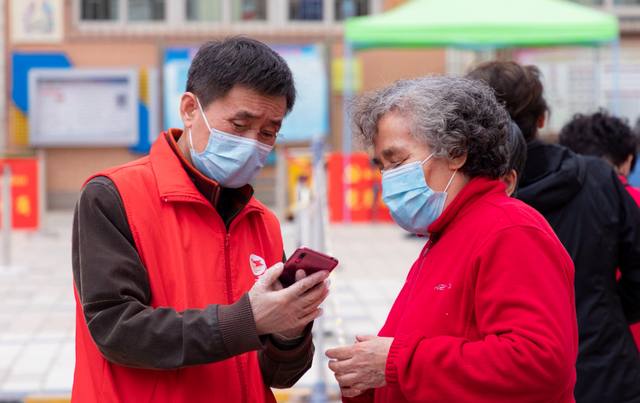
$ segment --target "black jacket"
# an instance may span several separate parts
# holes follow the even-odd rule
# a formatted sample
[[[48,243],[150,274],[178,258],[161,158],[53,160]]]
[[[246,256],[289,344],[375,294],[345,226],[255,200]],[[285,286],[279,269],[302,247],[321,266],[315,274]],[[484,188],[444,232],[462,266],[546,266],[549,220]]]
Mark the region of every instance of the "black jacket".
[[[578,403],[592,402],[605,403],[640,402],[640,357],[628,325],[640,321],[640,210],[610,166],[600,159],[578,155],[563,147],[534,140],[528,146],[527,160],[517,197],[539,211],[548,221],[574,261],[576,302],[579,334],[579,352],[576,366],[577,380],[574,394]],[[616,268],[622,272],[620,279],[616,281]]]

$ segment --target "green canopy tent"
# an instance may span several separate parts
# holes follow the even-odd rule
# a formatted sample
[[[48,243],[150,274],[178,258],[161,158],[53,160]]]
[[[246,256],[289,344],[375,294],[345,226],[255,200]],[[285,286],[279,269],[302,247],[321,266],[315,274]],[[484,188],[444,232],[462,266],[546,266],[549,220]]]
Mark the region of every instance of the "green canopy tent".
[[[587,45],[617,40],[619,36],[617,17],[572,2],[557,0],[413,0],[385,13],[346,19],[344,35],[345,40],[357,48],[384,47],[458,47],[477,50],[492,48],[552,46],[561,45]]]
[[[619,113],[619,32],[617,17],[572,2],[560,0],[412,0],[390,11],[376,15],[348,18],[344,26],[343,101],[343,152],[346,157],[351,151],[351,130],[347,107],[352,94],[352,61],[354,49],[385,48],[451,47],[478,51],[519,47],[538,47],[572,45],[595,45],[610,44],[612,48],[614,68],[614,86],[613,113]],[[342,214],[345,221],[349,221],[346,203]],[[345,194],[348,186],[345,182]]]

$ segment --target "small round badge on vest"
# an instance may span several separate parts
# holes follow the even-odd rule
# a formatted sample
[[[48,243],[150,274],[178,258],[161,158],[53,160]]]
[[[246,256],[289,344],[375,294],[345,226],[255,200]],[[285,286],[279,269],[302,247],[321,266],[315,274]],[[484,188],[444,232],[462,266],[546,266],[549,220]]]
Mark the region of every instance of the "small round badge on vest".
[[[265,272],[267,268],[265,260],[261,257],[254,254],[251,254],[249,258],[250,262],[250,265],[251,269],[255,276],[259,277]]]

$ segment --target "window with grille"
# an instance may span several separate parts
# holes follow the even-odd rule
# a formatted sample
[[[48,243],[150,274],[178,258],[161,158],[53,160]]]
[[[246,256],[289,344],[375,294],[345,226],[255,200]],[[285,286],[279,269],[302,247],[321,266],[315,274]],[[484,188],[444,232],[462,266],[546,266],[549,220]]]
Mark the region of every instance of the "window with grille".
[[[160,21],[165,19],[165,0],[128,0],[128,19],[132,21]]]
[[[266,0],[232,0],[232,21],[255,21],[266,20]]]
[[[81,5],[81,20],[118,20],[118,0],[82,0]]]
[[[186,14],[187,20],[194,21],[222,21],[222,4],[221,0],[186,0]]]
[[[360,16],[369,14],[369,4],[368,0],[335,0],[335,20],[340,21],[353,16]]]
[[[289,20],[323,20],[323,4],[322,0],[289,0]]]

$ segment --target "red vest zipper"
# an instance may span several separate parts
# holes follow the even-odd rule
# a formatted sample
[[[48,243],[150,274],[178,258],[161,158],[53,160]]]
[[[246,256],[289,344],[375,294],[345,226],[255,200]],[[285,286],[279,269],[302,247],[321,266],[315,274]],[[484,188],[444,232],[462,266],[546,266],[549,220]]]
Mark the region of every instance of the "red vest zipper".
[[[228,300],[228,304],[233,304],[233,296],[232,277],[230,259],[230,233],[227,233],[225,240],[225,259],[227,286]],[[234,357],[237,367],[240,383],[241,392],[242,398],[243,403],[248,403],[247,392],[247,384],[243,367],[242,360],[241,356]]]

